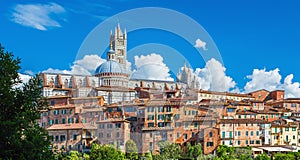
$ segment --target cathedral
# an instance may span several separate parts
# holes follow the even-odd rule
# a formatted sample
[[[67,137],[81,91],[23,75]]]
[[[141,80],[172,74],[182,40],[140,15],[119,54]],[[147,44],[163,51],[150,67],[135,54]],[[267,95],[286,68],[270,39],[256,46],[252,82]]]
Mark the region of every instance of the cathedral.
[[[108,51],[106,54],[106,61],[97,67],[93,75],[72,75],[68,74],[46,73],[41,73],[40,75],[43,82],[43,95],[47,97],[52,96],[65,96],[67,95],[73,97],[93,97],[102,96],[107,104],[110,104],[123,101],[131,101],[137,98],[137,94],[135,88],[139,87],[162,91],[171,90],[183,90],[187,88],[192,88],[199,89],[199,83],[196,76],[193,74],[192,69],[184,65],[182,73],[178,73],[176,82],[172,81],[151,80],[139,79],[131,79],[129,70],[126,65],[127,51],[127,35],[126,30],[122,31],[119,23],[113,32],[110,32],[110,46]]]

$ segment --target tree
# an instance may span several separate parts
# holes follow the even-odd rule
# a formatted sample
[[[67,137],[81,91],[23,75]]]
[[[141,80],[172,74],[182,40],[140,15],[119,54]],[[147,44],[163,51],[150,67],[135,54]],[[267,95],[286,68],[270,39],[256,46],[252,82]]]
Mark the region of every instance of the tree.
[[[257,155],[254,159],[255,160],[270,160],[270,157],[266,154],[259,154],[261,155]]]
[[[17,71],[21,68],[19,58],[14,59],[14,54],[7,52],[6,53],[0,43],[0,108],[0,129],[1,127],[0,136],[0,157],[3,159],[52,159],[52,152],[50,148],[50,138],[47,132],[37,124],[36,120],[40,118],[41,110],[47,109],[47,103],[46,99],[42,97],[41,91],[41,81],[37,75],[31,78],[28,83],[22,85],[22,87],[16,87],[22,83],[22,82]]]
[[[199,158],[202,154],[202,147],[201,143],[199,143],[193,146],[189,143],[187,143],[187,147],[185,155],[186,158],[195,159]]]
[[[90,159],[93,160],[102,160],[106,159],[121,160],[125,159],[125,157],[123,153],[121,151],[117,150],[115,146],[111,145],[103,145],[93,144],[92,147],[90,154]]]
[[[138,159],[138,152],[135,142],[132,140],[128,140],[125,145],[126,151],[126,158],[131,160],[135,160]]]
[[[152,160],[152,155],[150,151],[148,150],[145,154],[144,158],[146,159],[144,160]]]
[[[273,158],[274,156],[274,160],[294,160],[295,158],[294,154],[292,153],[286,153],[288,154],[284,153],[278,153],[274,154]]]
[[[159,142],[159,144],[158,144],[160,148],[160,157],[163,159],[179,159],[181,156],[182,152],[181,147],[177,144],[173,143],[171,144],[167,141],[162,141],[164,142]]]

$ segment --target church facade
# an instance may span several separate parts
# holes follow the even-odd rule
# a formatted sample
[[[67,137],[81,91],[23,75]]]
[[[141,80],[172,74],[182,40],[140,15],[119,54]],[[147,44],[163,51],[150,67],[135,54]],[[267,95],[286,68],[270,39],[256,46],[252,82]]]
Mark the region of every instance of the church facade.
[[[131,101],[138,98],[135,88],[140,87],[163,91],[168,90],[182,90],[188,88],[198,88],[199,84],[195,76],[193,76],[191,69],[184,65],[182,73],[178,73],[176,82],[171,81],[132,79],[130,77],[130,73],[126,65],[127,51],[127,35],[126,30],[122,31],[119,23],[113,32],[110,33],[110,48],[106,55],[106,61],[97,67],[93,75],[72,75],[68,74],[46,73],[41,73],[40,76],[43,82],[43,94],[45,97],[58,96],[83,97],[89,97],[102,96],[107,104],[117,103],[123,101]]]

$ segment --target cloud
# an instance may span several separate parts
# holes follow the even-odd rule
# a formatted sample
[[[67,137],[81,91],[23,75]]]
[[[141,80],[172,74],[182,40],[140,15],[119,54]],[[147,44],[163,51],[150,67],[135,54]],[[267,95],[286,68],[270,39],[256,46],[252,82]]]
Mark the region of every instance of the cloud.
[[[292,82],[294,74],[291,74],[285,77],[283,83],[281,82],[282,78],[282,77],[279,72],[280,71],[277,67],[276,69],[268,71],[265,70],[267,69],[254,69],[251,75],[248,75],[247,78],[251,80],[250,81],[246,83],[245,87],[244,88],[245,92],[250,92],[261,89],[265,89],[271,91],[279,89],[285,90],[285,94],[286,98],[299,97],[300,97],[300,83],[298,82]]]
[[[195,42],[194,48],[195,47],[196,48],[202,48],[203,50],[207,50],[206,46],[206,42],[203,41],[198,38]]]
[[[34,72],[30,70],[25,70],[24,73],[25,73],[32,76],[33,74],[34,76]]]
[[[230,77],[226,75],[225,70],[226,72],[226,69],[220,62],[213,58],[208,61],[207,62],[204,68],[196,68],[195,72],[194,73],[198,78],[199,83],[200,81],[200,88],[205,90],[220,91],[231,91],[238,92],[239,90],[236,86],[236,82]]]
[[[134,57],[135,62],[135,66],[136,68],[131,76],[131,78],[136,79],[143,79],[160,80],[173,81],[174,79],[170,77],[170,73],[169,72],[170,70],[163,61],[163,57],[160,55],[155,53],[151,53],[151,54],[145,56],[143,55]]]
[[[86,55],[82,58],[84,59],[76,60],[77,61],[73,62],[73,66],[70,67],[70,70],[64,70],[49,68],[46,70],[42,72],[46,73],[52,73],[69,74],[74,74],[87,75],[91,75],[96,69],[99,65],[106,61],[107,60],[103,59],[97,55]]]
[[[12,21],[21,25],[34,28],[40,30],[46,30],[51,27],[61,27],[60,23],[56,20],[54,20],[54,16],[65,12],[65,9],[61,6],[55,3],[49,3],[47,4],[20,4],[16,5],[12,14]]]
[[[29,79],[33,77],[30,76],[25,74],[18,73],[18,75],[20,79],[22,82],[23,83],[20,83],[14,86],[14,88],[21,88],[24,86],[22,85],[29,82],[27,81],[31,80]]]

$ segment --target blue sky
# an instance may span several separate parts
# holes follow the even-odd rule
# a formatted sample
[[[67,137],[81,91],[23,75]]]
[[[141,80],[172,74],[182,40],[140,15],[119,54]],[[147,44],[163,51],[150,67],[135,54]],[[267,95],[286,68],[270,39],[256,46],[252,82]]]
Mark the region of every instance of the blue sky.
[[[143,7],[160,7],[175,10],[190,17],[202,26],[212,38],[219,50],[226,70],[225,74],[235,82],[233,89],[237,88],[241,91],[247,90],[246,83],[251,82],[248,86],[253,90],[262,87],[269,89],[276,87],[282,89],[290,89],[292,94],[298,96],[300,76],[300,72],[298,64],[299,59],[300,25],[300,3],[296,0],[267,0],[263,1],[255,0],[236,1],[231,0],[207,1],[193,0],[185,2],[178,0],[169,1],[111,0],[95,1],[97,0],[50,1],[38,0],[32,1],[0,1],[0,43],[9,51],[13,51],[15,55],[22,59],[22,73],[30,71],[37,73],[52,68],[63,70],[68,70],[73,64],[80,46],[85,38],[95,27],[106,19],[121,12],[131,9]],[[128,45],[129,50],[144,43],[157,43],[172,47],[184,55],[194,69],[206,67],[203,59],[195,58],[195,47],[190,45],[183,40],[170,33],[150,29],[134,31],[128,33],[129,40]],[[44,10],[36,11],[45,13],[46,17],[39,17],[43,20],[43,25],[37,24],[25,24],[18,21],[18,13],[24,16],[30,16],[30,11],[23,10],[22,5],[29,5],[38,6]],[[275,76],[262,86],[257,85],[254,77],[260,75],[268,77]],[[171,63],[164,57],[164,61],[171,71],[175,70],[183,61]],[[129,55],[129,59],[134,67],[134,55]],[[291,80],[290,85],[284,85],[284,80],[288,75],[287,81]],[[293,73],[293,77],[288,76]]]

